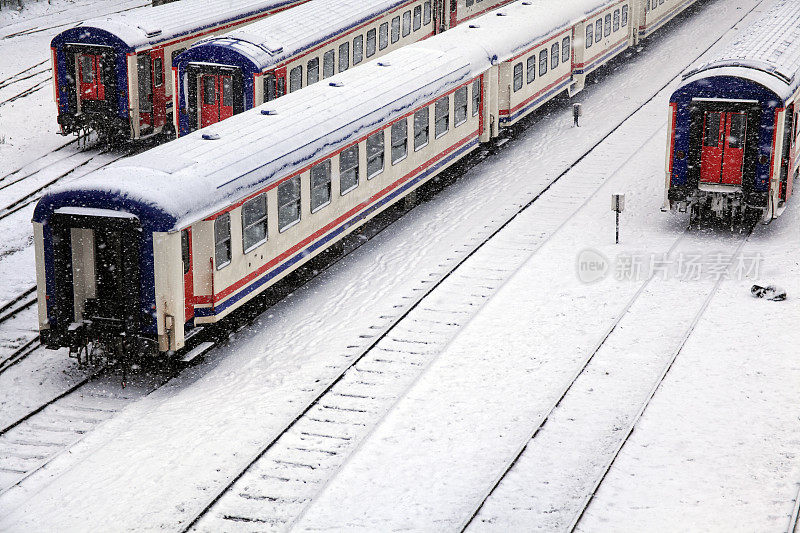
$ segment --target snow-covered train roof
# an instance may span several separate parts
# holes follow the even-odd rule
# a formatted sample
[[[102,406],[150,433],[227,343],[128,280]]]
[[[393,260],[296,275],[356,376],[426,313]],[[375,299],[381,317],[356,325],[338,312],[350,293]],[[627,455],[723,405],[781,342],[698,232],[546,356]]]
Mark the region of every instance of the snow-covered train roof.
[[[334,76],[327,80],[204,129],[122,161],[55,190],[40,201],[34,215],[34,221],[45,222],[54,208],[74,206],[116,208],[129,211],[151,220],[142,222],[157,231],[172,231],[208,216],[366,134],[377,124],[408,111],[418,102],[467,81],[488,67],[488,60],[472,62],[461,55],[423,48],[406,48],[394,52],[390,62],[379,60]],[[219,140],[203,139],[212,131]],[[274,110],[276,114],[262,115],[262,109]],[[479,47],[473,57],[483,57]]]
[[[209,28],[232,21],[298,3],[299,0],[229,0],[219,1],[197,0],[182,0],[163,5],[114,14],[85,21],[79,24],[76,28],[94,28],[106,31],[116,36],[133,49],[161,42],[197,31],[198,29]]]
[[[469,24],[462,25],[418,45],[447,50],[457,50],[470,44],[480,44],[494,63],[502,62],[521,53],[549,35],[571,26],[596,12],[620,1],[621,0],[529,0],[514,3],[475,19]]]
[[[410,0],[373,0],[369,2],[362,0],[312,0],[291,10],[283,12],[220,36],[216,36],[205,39],[194,46],[224,46],[235,50],[245,56],[260,69],[277,64],[338,34],[358,26],[363,22],[408,2]]]
[[[786,92],[794,92],[800,83],[800,15],[800,3],[796,0],[779,0],[773,7],[760,16],[757,20],[739,33],[734,41],[697,67],[690,70],[684,75],[684,80],[716,75],[715,69],[724,69],[735,67],[765,72],[777,78],[786,85]]]

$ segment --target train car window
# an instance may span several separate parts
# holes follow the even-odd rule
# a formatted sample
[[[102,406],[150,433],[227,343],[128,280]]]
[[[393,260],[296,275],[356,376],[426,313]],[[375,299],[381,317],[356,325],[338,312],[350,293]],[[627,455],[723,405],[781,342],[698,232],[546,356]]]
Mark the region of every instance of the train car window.
[[[399,40],[400,36],[400,18],[399,16],[392,19],[391,24],[391,43],[395,43]]]
[[[349,49],[349,42],[345,42],[340,45],[339,50],[339,72],[343,72],[349,69],[349,65],[350,58]]]
[[[182,255],[183,271],[184,275],[188,273],[190,269],[191,263],[189,240],[189,233],[188,229],[181,230],[181,249]]]
[[[377,33],[376,29],[372,29],[367,32],[366,49],[366,56],[369,57],[373,56],[376,52],[377,46]]]
[[[266,102],[274,100],[276,97],[276,78],[275,74],[270,72],[264,75],[264,101]]]
[[[278,187],[278,219],[279,231],[284,231],[299,221],[301,216],[301,197],[300,176],[296,176],[282,183]]]
[[[429,120],[430,116],[428,107],[424,107],[414,113],[414,151],[418,151],[429,143]]]
[[[435,138],[439,138],[446,134],[449,130],[450,104],[450,98],[449,95],[441,98],[435,104]]]
[[[359,184],[359,143],[340,152],[340,187],[341,195],[344,195],[356,188]]]
[[[427,0],[424,5],[423,16],[423,25],[427,25],[431,22],[432,18],[432,9],[431,0]]]
[[[664,0],[659,0],[659,5],[662,5],[664,2]]]
[[[391,140],[392,164],[395,165],[407,157],[407,140],[408,130],[407,120],[404,118],[393,124],[391,130]]]
[[[704,146],[709,147],[718,147],[719,141],[719,133],[721,117],[720,113],[716,112],[709,113],[706,113],[706,118],[704,140]]]
[[[382,50],[386,48],[389,44],[388,37],[388,28],[389,24],[388,23],[382,23],[379,28],[379,49]]]
[[[622,8],[622,24],[621,22],[622,27],[623,27],[627,26],[628,20],[628,12],[629,10],[628,5],[623,5]]]
[[[587,49],[591,47],[592,46],[594,41],[593,36],[593,26],[594,25],[590,24],[586,26],[586,35],[585,46]]]
[[[154,77],[154,87],[160,87],[164,82],[164,69],[163,62],[162,58],[156,58],[153,63]]]
[[[613,16],[613,31],[615,32],[619,30],[620,28],[620,10],[618,9],[614,11]]]
[[[472,7],[474,4],[474,0],[466,0],[466,7]]]
[[[412,24],[412,14],[410,10],[403,13],[402,30],[402,36],[404,37],[408,36],[411,32]]]
[[[605,15],[604,20],[604,36],[608,37],[611,33],[612,28],[611,23],[611,15],[610,13]]]
[[[367,145],[367,179],[371,179],[384,171],[384,131],[382,130],[368,137],[366,145]]]
[[[267,211],[266,194],[262,194],[250,200],[249,200],[242,205],[242,227],[243,249],[244,253],[247,253],[267,240]]]
[[[81,78],[84,84],[94,83],[94,75],[93,60],[92,56],[82,55],[80,60],[81,66]]]
[[[558,67],[559,63],[560,56],[559,51],[559,43],[554,43],[551,47],[551,69],[555,69]]]
[[[420,29],[422,25],[422,6],[417,6],[414,8],[413,19],[413,30],[416,31]]]
[[[743,147],[746,125],[745,115],[741,113],[735,113],[730,115],[730,134],[727,140],[727,147],[739,149]]]
[[[468,102],[467,87],[465,86],[456,90],[454,97],[454,125],[456,128],[467,121],[467,110]]]
[[[601,18],[596,21],[595,28],[595,43],[600,42],[603,36],[603,19]]]
[[[204,105],[212,105],[216,104],[217,99],[216,94],[216,78],[213,76],[202,76],[203,84],[203,101]]]
[[[523,66],[522,61],[514,65],[513,74],[513,86],[514,92],[518,91],[522,88],[523,84]]]
[[[363,35],[359,35],[353,39],[353,65],[356,65],[362,62],[364,53],[364,44]]]
[[[562,63],[566,63],[570,62],[571,56],[570,39],[569,35],[562,40]]]
[[[285,95],[286,93],[286,84],[285,77],[278,77],[277,80],[276,97],[280,97]]]
[[[652,0],[651,6],[651,10],[655,10],[658,6],[658,0]]]
[[[334,68],[335,50],[330,50],[323,55],[323,79],[334,75]]]
[[[547,73],[548,69],[548,53],[547,49],[540,51],[539,56],[539,77],[543,76]]]
[[[536,80],[536,55],[534,54],[527,59],[526,69],[527,71],[527,83],[529,84]]]
[[[302,88],[302,65],[293,68],[290,72],[289,87],[289,91],[293,92]]]
[[[313,84],[319,81],[319,58],[315,58],[308,61],[307,66],[307,85]]]
[[[481,79],[479,78],[473,82],[472,95],[472,115],[474,116],[478,115],[480,109],[481,95],[482,86],[481,85]]]
[[[233,79],[229,76],[224,76],[222,79],[222,102],[223,106],[229,107],[233,107]]]
[[[456,13],[457,11],[457,0],[450,0],[450,9],[451,13]]]
[[[314,213],[331,202],[331,160],[327,160],[322,163],[318,164],[311,168],[310,172],[311,184],[311,212]]]
[[[225,213],[216,218],[214,225],[215,243],[215,255],[216,269],[219,270],[231,263],[231,242],[230,219],[230,213]]]

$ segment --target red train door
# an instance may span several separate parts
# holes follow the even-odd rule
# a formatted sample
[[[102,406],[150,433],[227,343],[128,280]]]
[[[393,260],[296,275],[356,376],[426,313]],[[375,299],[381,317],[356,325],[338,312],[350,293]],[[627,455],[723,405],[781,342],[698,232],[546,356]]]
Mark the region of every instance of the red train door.
[[[458,0],[450,0],[450,21],[449,28],[453,28],[457,26],[458,22],[458,17],[457,13],[458,5]]]
[[[181,240],[184,280],[185,302],[185,323],[194,318],[194,300],[193,279],[192,256],[191,229],[187,228],[181,232]]]
[[[79,54],[80,99],[83,101],[89,100],[100,101],[105,100],[105,89],[103,81],[102,68],[102,56],[98,55],[84,54]]]
[[[701,156],[701,181],[705,183],[740,185],[742,181],[746,128],[747,121],[745,112],[725,112],[711,111],[704,114],[703,137]]]
[[[233,77],[229,75],[205,74],[200,77],[201,119],[201,127],[205,127],[230,117],[234,115],[233,102]]]
[[[166,100],[165,83],[164,60],[164,49],[154,50],[150,53],[151,58],[152,72],[151,76],[152,84],[152,91],[153,125],[155,128],[164,126],[166,119]]]

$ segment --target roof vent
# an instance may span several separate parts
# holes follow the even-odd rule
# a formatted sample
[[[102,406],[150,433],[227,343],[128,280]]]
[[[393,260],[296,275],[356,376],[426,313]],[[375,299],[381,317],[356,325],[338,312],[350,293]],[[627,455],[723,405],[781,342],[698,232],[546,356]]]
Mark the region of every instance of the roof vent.
[[[329,86],[334,87],[343,87],[344,84],[340,81],[331,81],[330,83],[329,81]]]
[[[278,42],[274,41],[267,41],[262,44],[268,52],[273,56],[282,52],[284,48],[282,44]]]
[[[476,24],[470,24],[468,27],[472,29],[475,29],[480,28],[480,25]]]
[[[497,12],[496,16],[502,17],[508,15],[504,12]]]
[[[202,139],[205,140],[218,140],[220,139],[220,135],[218,133],[214,132],[208,132],[203,134],[202,135]]]
[[[529,6],[533,4],[532,3],[528,1],[525,1],[521,2],[522,4],[523,5]]]
[[[278,111],[274,109],[262,109],[261,112],[262,115],[269,116],[273,116],[278,114]]]
[[[387,67],[391,66],[391,63],[389,61],[385,60],[383,61],[379,61],[378,60],[377,65],[383,67]]]
[[[150,38],[160,35],[162,32],[162,28],[155,26],[149,26],[146,24],[139,24],[138,26],[141,30],[145,32],[146,36]]]

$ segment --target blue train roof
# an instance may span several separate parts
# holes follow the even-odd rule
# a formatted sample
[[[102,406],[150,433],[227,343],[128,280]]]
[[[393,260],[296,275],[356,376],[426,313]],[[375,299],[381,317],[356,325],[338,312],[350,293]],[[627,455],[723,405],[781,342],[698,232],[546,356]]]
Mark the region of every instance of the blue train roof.
[[[195,0],[183,0],[154,7],[148,7],[115,14],[82,22],[74,28],[56,36],[53,40],[53,47],[70,41],[71,36],[83,35],[82,42],[88,42],[96,31],[102,38],[107,34],[113,34],[130,49],[134,50],[200,31],[276,9],[298,3],[305,0],[229,0],[221,1]]]

